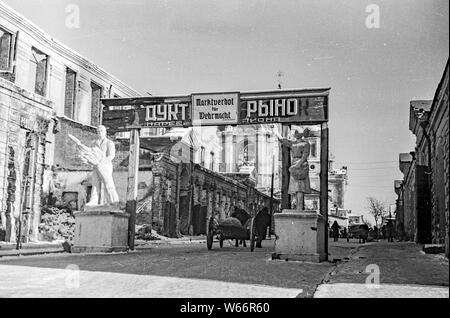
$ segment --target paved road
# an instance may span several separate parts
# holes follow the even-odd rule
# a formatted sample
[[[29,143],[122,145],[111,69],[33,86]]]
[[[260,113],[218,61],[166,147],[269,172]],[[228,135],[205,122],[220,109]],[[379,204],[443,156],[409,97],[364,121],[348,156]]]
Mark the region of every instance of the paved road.
[[[449,263],[447,259],[437,255],[424,254],[416,244],[403,242],[391,243],[381,241],[358,246],[358,248],[353,250],[350,256],[350,260],[339,264],[324,281],[323,285],[319,286],[314,297],[344,297],[355,298],[366,297],[375,298],[396,297],[407,298],[421,297],[426,298],[449,297]]]
[[[398,243],[376,242],[363,245],[343,240],[330,243],[330,260],[337,262],[311,263],[289,262],[270,259],[274,249],[272,240],[263,242],[264,248],[250,252],[249,247],[234,247],[233,242],[227,241],[221,250],[216,243],[212,251],[207,251],[205,244],[162,245],[128,253],[86,255],[74,254],[59,254],[35,256],[10,257],[0,258],[0,297],[200,297],[231,297],[262,298],[289,297],[418,297],[448,297],[448,260],[421,253],[418,246],[412,243]],[[366,282],[371,273],[366,271],[368,265],[370,270],[374,265],[378,266],[381,288],[367,288]]]
[[[226,241],[221,250],[216,243],[210,252],[204,244],[193,244],[178,246],[157,246],[144,250],[128,253],[88,255],[62,254],[6,258],[0,259],[0,297],[21,296],[55,297],[106,297],[110,296],[125,297],[197,297],[312,297],[315,289],[326,275],[334,268],[336,264],[328,263],[315,264],[270,260],[273,249],[273,241],[264,241],[262,249],[257,249],[252,253],[248,247],[234,247],[232,241]],[[79,275],[79,288],[69,288],[78,285],[71,280],[77,280]],[[74,272],[77,267],[81,272]]]

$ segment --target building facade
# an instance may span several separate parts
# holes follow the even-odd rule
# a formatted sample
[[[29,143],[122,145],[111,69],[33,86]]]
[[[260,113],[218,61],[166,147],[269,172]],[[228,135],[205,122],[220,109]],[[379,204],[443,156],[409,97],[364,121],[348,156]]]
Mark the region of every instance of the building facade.
[[[397,222],[403,222],[405,238],[421,243],[432,243],[445,245],[447,257],[449,252],[448,242],[449,222],[449,167],[449,115],[448,86],[449,76],[448,71],[449,65],[447,61],[444,73],[435,93],[433,100],[423,101],[410,101],[410,115],[409,128],[416,137],[416,144],[415,151],[408,154],[400,154],[400,169],[404,176],[403,180],[394,182],[395,190],[398,196],[397,203]]]
[[[81,203],[77,198],[79,191],[88,191],[89,168],[83,165],[76,158],[75,146],[68,141],[68,132],[88,144],[93,139],[96,127],[101,121],[101,97],[134,96],[140,94],[85,58],[56,40],[4,3],[0,1],[0,219],[4,235],[1,239],[12,242],[17,240],[19,230],[22,241],[37,240],[41,209],[48,201],[61,203],[70,202],[76,209]]]

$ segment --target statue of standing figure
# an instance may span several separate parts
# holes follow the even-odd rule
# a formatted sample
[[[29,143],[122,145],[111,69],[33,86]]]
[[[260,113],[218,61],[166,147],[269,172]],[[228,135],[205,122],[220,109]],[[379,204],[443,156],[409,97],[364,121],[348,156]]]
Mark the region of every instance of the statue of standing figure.
[[[304,138],[309,136],[309,130],[305,129],[301,134],[297,129],[291,134],[290,138],[284,138],[276,131],[276,135],[283,145],[290,148],[291,160],[291,166],[289,167],[290,177],[288,191],[289,194],[295,195],[296,201],[296,210],[304,210],[304,194],[311,193],[309,174],[309,170],[308,157],[310,153],[310,143]]]
[[[118,203],[119,201],[119,197],[117,193],[112,175],[113,169],[112,161],[115,156],[115,146],[113,142],[107,138],[105,125],[99,125],[97,129],[98,138],[93,143],[91,147],[82,144],[80,140],[70,134],[68,135],[77,145],[80,152],[79,154],[83,162],[93,166],[91,199],[86,204],[86,206],[93,206]]]

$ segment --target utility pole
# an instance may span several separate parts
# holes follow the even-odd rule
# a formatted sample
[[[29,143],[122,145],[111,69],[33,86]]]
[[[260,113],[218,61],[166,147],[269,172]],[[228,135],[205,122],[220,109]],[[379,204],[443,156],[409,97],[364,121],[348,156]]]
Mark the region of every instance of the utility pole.
[[[130,141],[129,158],[128,175],[127,182],[126,211],[129,215],[128,234],[128,245],[130,250],[134,250],[134,239],[135,233],[136,215],[137,203],[138,181],[139,161],[140,139],[140,134],[139,119],[137,110],[135,110],[135,118],[130,130]]]
[[[267,237],[271,238],[272,227],[273,211],[273,205],[274,187],[274,179],[275,161],[275,155],[273,155],[272,164],[271,186],[270,203],[270,215],[269,232],[269,236]]]

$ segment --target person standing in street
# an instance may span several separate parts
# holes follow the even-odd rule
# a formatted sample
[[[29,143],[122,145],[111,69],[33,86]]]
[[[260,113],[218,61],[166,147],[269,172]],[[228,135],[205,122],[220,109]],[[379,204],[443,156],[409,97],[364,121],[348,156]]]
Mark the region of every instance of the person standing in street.
[[[393,242],[394,234],[394,225],[391,219],[387,222],[386,229],[388,242]]]
[[[333,235],[334,241],[338,241],[339,235],[339,227],[340,227],[338,223],[336,222],[338,221],[334,221],[334,222],[331,227]]]

